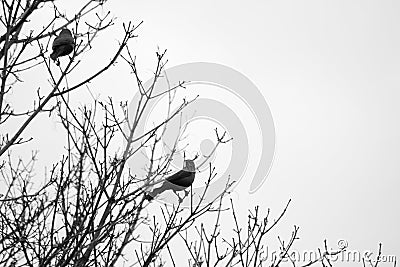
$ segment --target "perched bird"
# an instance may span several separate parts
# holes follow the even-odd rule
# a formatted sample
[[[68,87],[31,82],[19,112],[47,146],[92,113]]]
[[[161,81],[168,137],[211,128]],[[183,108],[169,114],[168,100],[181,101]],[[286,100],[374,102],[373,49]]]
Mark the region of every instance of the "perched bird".
[[[153,200],[157,195],[167,190],[180,191],[184,190],[192,185],[195,177],[195,165],[194,160],[184,160],[184,165],[183,169],[172,175],[166,178],[161,187],[153,189],[153,192],[146,193],[145,198],[149,201]]]
[[[71,31],[65,28],[61,30],[60,34],[54,39],[52,46],[53,51],[51,55],[50,56],[51,59],[55,61],[59,57],[65,56],[69,54],[73,51],[74,47],[74,39],[72,35]]]

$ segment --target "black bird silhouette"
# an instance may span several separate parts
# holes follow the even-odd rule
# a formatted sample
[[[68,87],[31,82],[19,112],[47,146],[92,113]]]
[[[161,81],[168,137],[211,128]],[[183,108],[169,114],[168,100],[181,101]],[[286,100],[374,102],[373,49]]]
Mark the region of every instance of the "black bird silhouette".
[[[52,46],[53,51],[51,55],[50,56],[51,59],[55,61],[59,57],[65,56],[69,54],[73,51],[74,47],[74,39],[72,35],[71,31],[65,28],[61,30],[60,34],[54,39]]]
[[[153,191],[145,194],[145,199],[149,201],[153,200],[157,195],[167,190],[180,191],[184,190],[192,185],[195,177],[195,165],[194,160],[184,160],[184,165],[183,169],[172,175],[166,178],[161,187],[153,189]]]

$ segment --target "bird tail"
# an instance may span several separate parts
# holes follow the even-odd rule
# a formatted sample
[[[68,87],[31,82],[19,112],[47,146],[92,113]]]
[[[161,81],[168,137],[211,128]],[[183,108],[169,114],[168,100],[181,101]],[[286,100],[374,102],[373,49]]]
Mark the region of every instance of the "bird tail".
[[[150,201],[157,197],[157,195],[158,195],[163,192],[167,190],[171,189],[169,185],[169,183],[164,182],[161,187],[159,187],[154,189],[150,192],[146,193],[145,198],[146,200]]]
[[[58,56],[59,55],[55,52],[53,52],[50,56],[50,57],[53,61],[57,61],[56,60]]]
[[[151,195],[149,194],[151,193],[145,193],[144,199],[148,201],[151,201],[155,198]]]

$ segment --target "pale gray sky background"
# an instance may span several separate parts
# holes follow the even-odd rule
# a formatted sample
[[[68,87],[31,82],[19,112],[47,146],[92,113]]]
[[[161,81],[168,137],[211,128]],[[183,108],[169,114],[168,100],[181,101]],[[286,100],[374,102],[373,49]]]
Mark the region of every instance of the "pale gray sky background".
[[[295,247],[300,250],[321,247],[325,238],[334,249],[339,238],[347,240],[350,249],[376,251],[379,242],[383,243],[383,254],[400,256],[399,246],[400,200],[400,128],[399,124],[400,104],[400,2],[384,0],[288,1],[111,1],[110,9],[118,19],[117,24],[129,20],[145,22],[138,31],[139,37],[131,46],[144,70],[144,74],[150,76],[155,61],[154,54],[158,47],[168,50],[169,67],[186,63],[199,61],[220,63],[241,72],[254,82],[264,96],[271,110],[275,122],[276,140],[275,159],[267,180],[254,195],[240,194],[239,204],[241,211],[259,204],[264,209],[270,208],[276,216],[291,197],[293,203],[283,221],[272,235],[273,241],[278,234],[288,238],[293,224],[300,225],[300,239]],[[91,83],[92,92],[103,96],[110,95],[117,100],[131,100],[135,92],[129,88],[129,75],[119,75],[128,69],[114,68],[106,78]],[[101,40],[96,48],[109,57],[118,37],[120,26],[115,26],[116,31],[109,31],[107,43]],[[52,148],[42,147],[42,153],[52,153]],[[354,266],[354,263],[340,263],[336,266]],[[236,192],[244,190],[239,183]],[[43,131],[43,126],[38,127],[37,131]],[[94,62],[95,57],[87,57]]]
[[[118,2],[114,11],[122,19],[143,19],[144,24],[140,31],[137,52],[144,61],[158,46],[168,49],[168,57],[170,66],[196,61],[215,62],[229,66],[243,73],[255,83],[267,100],[274,118],[277,139],[275,160],[268,178],[260,190],[249,197],[248,206],[259,205],[264,208],[270,207],[277,213],[290,197],[294,200],[282,226],[286,233],[290,225],[296,224],[301,227],[299,247],[303,249],[313,249],[321,244],[326,237],[334,248],[338,239],[347,239],[350,249],[375,250],[379,242],[383,243],[385,253],[400,256],[398,244],[400,237],[399,181],[400,175],[400,129],[399,124],[400,102],[400,1],[316,1],[174,1]],[[114,92],[128,98],[129,92]]]

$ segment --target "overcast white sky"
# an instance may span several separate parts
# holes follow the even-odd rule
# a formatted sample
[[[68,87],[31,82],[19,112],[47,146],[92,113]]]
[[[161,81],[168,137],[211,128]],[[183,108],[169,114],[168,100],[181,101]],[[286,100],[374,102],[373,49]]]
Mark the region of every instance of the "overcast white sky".
[[[275,158],[269,177],[260,190],[249,197],[248,206],[259,205],[265,208],[270,207],[277,213],[290,197],[294,200],[285,220],[286,225],[298,224],[301,228],[301,248],[311,249],[321,245],[325,237],[334,248],[338,239],[347,239],[350,249],[375,250],[379,242],[383,242],[385,253],[400,256],[398,241],[400,237],[399,181],[400,175],[400,128],[399,124],[400,104],[400,1],[309,1],[173,1],[117,2],[115,12],[121,19],[145,20],[138,41],[138,52],[142,58],[148,56],[159,46],[167,49],[170,66],[197,61],[213,62],[223,64],[238,70],[254,82],[264,96],[271,110],[275,124],[277,144]],[[120,91],[121,96],[129,97],[127,93]]]
[[[146,72],[150,76],[157,47],[168,50],[169,67],[197,61],[219,63],[235,69],[245,75],[257,86],[269,105],[275,123],[276,141],[275,159],[267,180],[255,194],[248,195],[244,184],[237,186],[241,199],[238,203],[241,211],[259,204],[263,209],[271,208],[276,215],[292,197],[292,204],[282,224],[273,234],[289,236],[292,224],[300,225],[300,239],[297,249],[314,249],[321,246],[325,237],[334,249],[339,238],[347,240],[351,249],[376,251],[379,242],[383,243],[384,254],[400,256],[399,246],[400,234],[400,193],[400,127],[399,123],[400,105],[400,2],[384,0],[288,1],[175,1],[109,1],[110,9],[118,19],[117,24],[129,20],[145,22],[138,31],[139,37],[132,46]],[[111,70],[107,78],[94,83],[90,86],[96,94],[113,96],[117,100],[131,100],[135,92],[129,89],[130,79],[119,76],[119,70]],[[119,31],[108,32],[111,44],[116,44]],[[96,48],[111,53],[110,45],[105,43]],[[336,266],[354,266],[354,263],[340,263]]]

